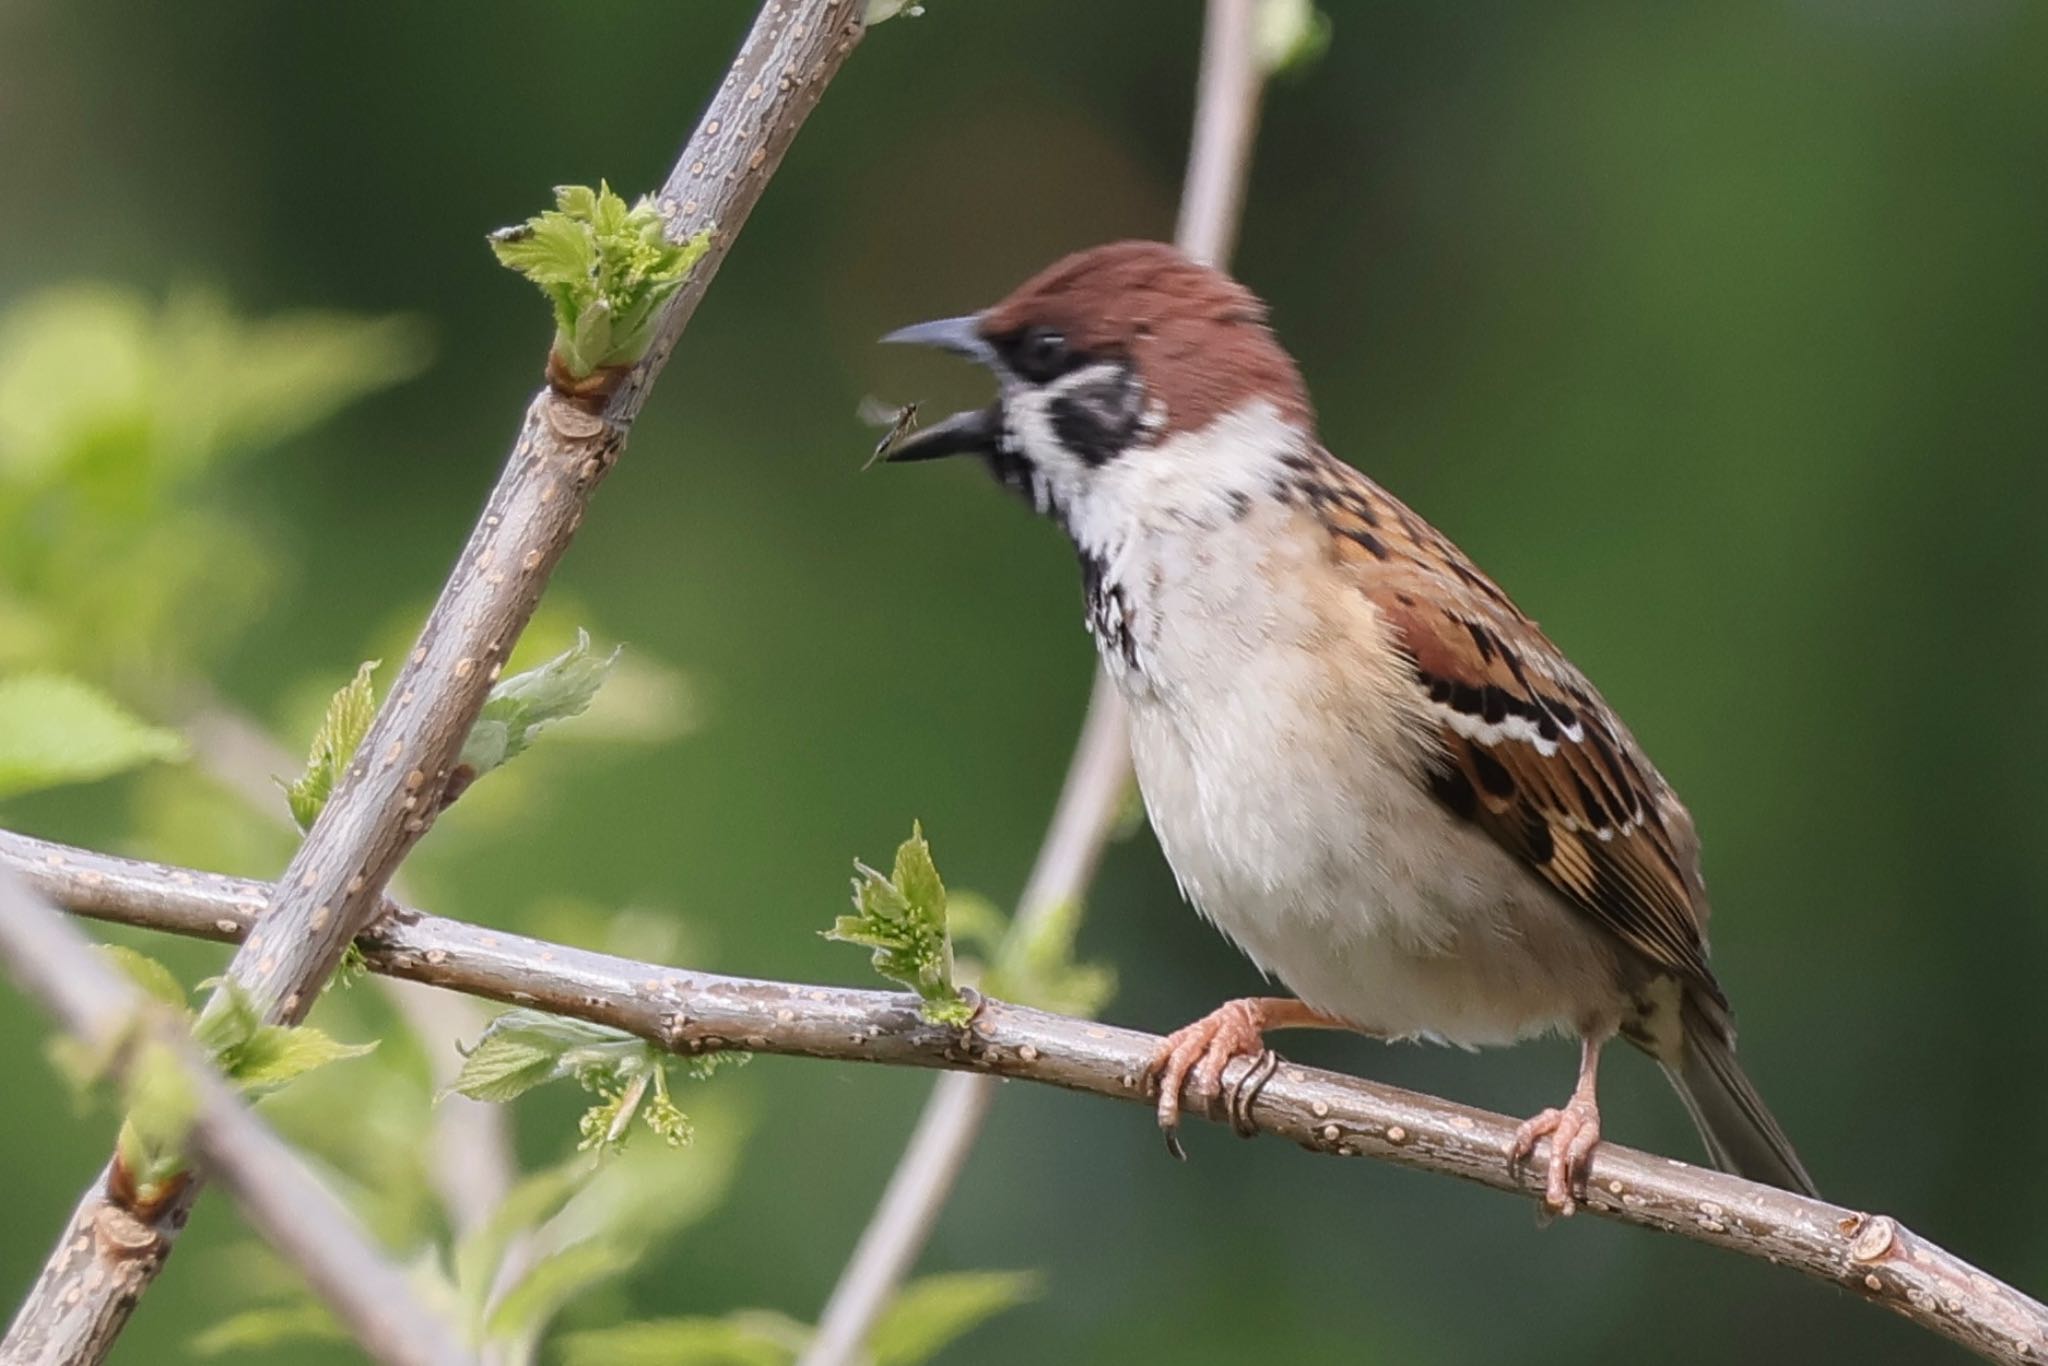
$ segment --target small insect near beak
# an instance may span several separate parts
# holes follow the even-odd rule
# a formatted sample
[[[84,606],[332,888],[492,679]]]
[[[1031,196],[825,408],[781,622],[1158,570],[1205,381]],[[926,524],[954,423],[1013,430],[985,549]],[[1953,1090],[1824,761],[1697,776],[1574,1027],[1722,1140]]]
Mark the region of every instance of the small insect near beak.
[[[931,460],[962,454],[994,455],[1003,429],[999,404],[983,409],[954,414],[898,441],[884,458],[891,464]],[[949,351],[988,367],[996,363],[996,350],[979,334],[979,315],[965,315],[908,326],[890,333],[880,339],[883,344],[923,345]]]

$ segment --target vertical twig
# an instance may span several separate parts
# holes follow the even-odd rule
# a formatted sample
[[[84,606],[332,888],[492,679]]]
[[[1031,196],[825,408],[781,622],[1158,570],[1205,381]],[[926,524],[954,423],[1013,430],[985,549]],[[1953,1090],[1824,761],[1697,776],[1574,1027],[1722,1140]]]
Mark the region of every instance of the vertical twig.
[[[454,771],[461,744],[601,481],[616,462],[645,396],[794,136],[863,32],[864,0],[768,0],[658,196],[674,240],[710,233],[710,248],[665,308],[653,347],[599,410],[549,389],[533,398],[511,455],[421,634],[343,779],[277,884],[269,911],[235,956],[227,972],[271,1022],[297,1022],[310,1008],[347,945],[378,913],[389,877],[463,781]],[[146,1207],[126,1208],[102,1179],[88,1192],[0,1349],[0,1362],[84,1363],[101,1359],[163,1261],[197,1194],[198,1182]],[[117,1208],[139,1232],[145,1255],[95,1240],[99,1215]],[[116,1293],[106,1264],[120,1257],[148,1270]],[[92,1326],[77,1337],[57,1340],[35,1328],[60,1321]]]
[[[799,1366],[844,1366],[853,1361],[928,1238],[988,1114],[993,1078],[953,1072],[937,1081],[914,1132],[821,1315],[819,1326]],[[1252,35],[1258,0],[1208,0],[1194,125],[1176,235],[1177,245],[1208,265],[1225,265],[1236,235],[1264,80]],[[1131,775],[1124,704],[1111,681],[1098,669],[1081,733],[1052,819],[1017,910],[1016,925],[1024,930],[1057,905],[1082,897],[1092,882]]]
[[[250,1224],[300,1272],[370,1356],[390,1366],[460,1366],[475,1359],[459,1348],[450,1326],[420,1304],[401,1271],[384,1259],[352,1217],[204,1059],[176,1017],[158,1011],[93,951],[85,937],[54,907],[28,889],[12,872],[0,867],[0,959],[16,982],[94,1054],[112,1054],[117,1071],[136,1065],[142,1038],[164,1044],[167,1051],[147,1055],[179,1066],[197,1103],[188,1142],[208,1172],[220,1178]],[[96,1235],[123,1244],[133,1227],[127,1211],[106,1208]],[[118,1278],[129,1269],[118,1260],[111,1267]]]

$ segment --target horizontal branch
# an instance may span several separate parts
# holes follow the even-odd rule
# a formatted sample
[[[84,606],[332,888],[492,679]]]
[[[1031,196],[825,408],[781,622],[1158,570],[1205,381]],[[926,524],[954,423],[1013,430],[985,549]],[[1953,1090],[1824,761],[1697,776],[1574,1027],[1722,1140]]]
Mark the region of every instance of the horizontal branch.
[[[0,962],[24,992],[39,1002],[93,1056],[108,1056],[119,1074],[137,1063],[137,1025],[149,1032],[162,1051],[149,1055],[181,1070],[195,1104],[188,1141],[207,1171],[219,1178],[255,1230],[300,1272],[371,1357],[390,1366],[460,1366],[475,1359],[461,1349],[450,1326],[419,1302],[403,1272],[382,1255],[348,1211],[315,1179],[295,1153],[257,1116],[197,1048],[183,1019],[158,1008],[93,950],[75,926],[11,872],[0,867]],[[97,1247],[149,1251],[148,1231],[124,1211],[108,1208],[89,1235]],[[20,1347],[32,1355],[45,1324],[29,1323]],[[109,1259],[118,1270],[129,1258],[118,1255]]]
[[[1027,1080],[1146,1105],[1138,1075],[1161,1041],[1154,1035],[988,1000],[966,1031],[926,1024],[906,994],[754,980],[652,965],[393,907],[359,942],[374,971],[619,1028],[683,1055],[735,1049],[827,1059],[947,1069]],[[1604,1142],[1592,1160],[1583,1210],[1799,1270],[1889,1309],[1998,1363],[2048,1363],[2048,1308],[1884,1216],[1860,1212]],[[1353,1077],[1287,1064],[1279,1067],[1249,1105],[1251,1127],[1324,1154],[1367,1157],[1537,1198],[1542,1195],[1541,1162],[1518,1174],[1505,1160],[1516,1125],[1505,1117]],[[266,884],[123,859],[0,832],[0,867],[12,867],[56,905],[102,920],[227,941],[241,938],[257,923],[271,890]],[[1234,1064],[1225,1086],[1242,1080],[1244,1064]]]

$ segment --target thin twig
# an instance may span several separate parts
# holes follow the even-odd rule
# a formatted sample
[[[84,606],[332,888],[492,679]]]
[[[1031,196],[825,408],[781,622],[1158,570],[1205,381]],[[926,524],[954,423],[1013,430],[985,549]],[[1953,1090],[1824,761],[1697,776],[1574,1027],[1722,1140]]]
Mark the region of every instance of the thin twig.
[[[992,1082],[982,1076],[955,1073],[936,1082],[907,1146],[822,1311],[818,1329],[799,1366],[845,1366],[852,1362],[927,1241],[990,1111]],[[1263,83],[1252,35],[1258,0],[1208,0],[1194,124],[1176,234],[1177,245],[1199,261],[1220,266],[1227,261],[1237,232]],[[1081,734],[1054,814],[1018,907],[1016,925],[1023,932],[1051,909],[1082,897],[1092,883],[1131,777],[1125,704],[1106,673],[1097,670]]]
[[[359,942],[373,971],[619,1028],[685,1056],[727,1049],[918,1067],[1033,1081],[1144,1105],[1137,1075],[1161,1041],[1148,1034],[987,1000],[967,1032],[925,1024],[908,994],[745,979],[648,964],[395,908]],[[1885,1217],[1841,1207],[1605,1142],[1592,1159],[1583,1211],[1783,1265],[1846,1289],[2005,1366],[2048,1364],[2048,1308]],[[1502,1116],[1340,1074],[1283,1063],[1248,1103],[1250,1126],[1324,1154],[1367,1157],[1541,1199],[1542,1157],[1516,1173],[1505,1160],[1517,1123]],[[0,866],[21,873],[46,899],[84,916],[200,937],[233,941],[259,922],[270,890],[263,884],[113,857],[0,831]],[[1224,1078],[1226,1093],[1243,1083],[1250,1065],[1235,1062]]]
[[[598,411],[546,388],[532,400],[516,443],[479,520],[346,774],[277,884],[270,913],[229,965],[227,976],[245,991],[269,1021],[297,1022],[310,1008],[346,947],[377,912],[391,874],[465,778],[456,772],[459,748],[582,518],[592,493],[618,459],[648,391],[798,129],[862,34],[865,0],[768,0],[658,196],[672,239],[710,233],[710,248],[663,311],[654,345]],[[0,1350],[0,1361],[22,1322],[52,1316],[46,1293],[94,1302],[93,1319],[111,1323],[91,1340],[110,1344],[136,1300],[104,1293],[105,1277],[66,1254],[79,1232],[74,1220]],[[192,1182],[158,1207],[131,1210],[165,1247],[183,1224],[199,1184]],[[54,1344],[50,1361],[86,1363],[101,1358],[81,1345]],[[81,1214],[112,1201],[103,1182],[80,1205]]]
[[[39,1003],[94,1056],[109,1056],[119,1074],[137,1063],[138,1028],[165,1048],[148,1056],[180,1068],[196,1104],[187,1142],[208,1171],[220,1179],[252,1227],[294,1266],[371,1357],[390,1366],[460,1366],[476,1359],[459,1347],[451,1327],[417,1300],[402,1271],[383,1257],[354,1218],[309,1172],[289,1147],[254,1114],[194,1045],[182,1020],[152,1003],[96,953],[76,926],[12,872],[0,868],[0,960],[20,988]],[[72,1247],[71,1256],[94,1260],[97,1249],[109,1249],[116,1272],[126,1271],[135,1243],[149,1244],[148,1232],[123,1210],[108,1206],[91,1229],[94,1252]],[[36,1360],[34,1344],[25,1343],[18,1361]]]

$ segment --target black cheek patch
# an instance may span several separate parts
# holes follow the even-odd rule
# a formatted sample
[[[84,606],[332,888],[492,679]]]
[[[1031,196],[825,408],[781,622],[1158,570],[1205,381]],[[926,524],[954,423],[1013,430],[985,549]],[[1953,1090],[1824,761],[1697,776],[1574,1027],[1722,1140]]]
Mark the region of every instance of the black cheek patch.
[[[1049,412],[1052,429],[1061,447],[1092,468],[1101,466],[1120,455],[1132,444],[1141,427],[1143,403],[1142,387],[1130,369],[1119,367],[1099,378],[1066,390],[1052,401]]]

